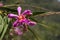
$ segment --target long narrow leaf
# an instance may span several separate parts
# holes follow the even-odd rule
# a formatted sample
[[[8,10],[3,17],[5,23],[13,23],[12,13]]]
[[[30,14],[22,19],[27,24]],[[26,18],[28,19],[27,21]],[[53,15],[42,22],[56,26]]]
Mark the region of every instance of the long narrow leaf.
[[[2,40],[5,34],[8,27],[8,25],[6,25],[0,38],[0,40]]]
[[[37,15],[47,13],[45,12],[33,12],[33,16]]]
[[[3,29],[3,24],[4,26],[3,21],[3,20],[1,16],[0,17],[0,35]]]
[[[28,27],[28,30],[33,33],[33,34],[36,39],[37,40],[39,40],[36,34]]]

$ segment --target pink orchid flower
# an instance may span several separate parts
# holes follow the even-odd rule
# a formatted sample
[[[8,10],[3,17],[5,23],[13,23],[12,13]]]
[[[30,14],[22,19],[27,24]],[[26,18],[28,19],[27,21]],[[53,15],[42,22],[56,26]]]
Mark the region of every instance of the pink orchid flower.
[[[32,14],[31,10],[25,10],[21,15],[21,9],[22,11],[21,7],[19,7],[17,8],[18,14],[19,15],[11,14],[13,13],[8,14],[8,17],[11,18],[16,18],[16,20],[13,24],[14,28],[15,27],[25,24],[32,26],[36,24],[36,22],[32,21],[31,20],[26,18],[26,15],[31,15]]]
[[[37,23],[36,22],[29,20],[31,19],[26,18],[26,15],[30,16],[32,14],[31,10],[25,10],[22,14],[21,11],[22,10],[21,7],[19,7],[17,8],[18,14],[19,15],[11,14],[13,13],[8,14],[8,17],[11,18],[15,18],[16,20],[13,24],[13,25],[15,28],[14,29],[15,33],[19,35],[23,34],[23,32],[17,27],[20,26],[21,26],[25,24],[28,25],[33,26]],[[23,29],[26,30],[26,28],[27,27],[23,26]]]

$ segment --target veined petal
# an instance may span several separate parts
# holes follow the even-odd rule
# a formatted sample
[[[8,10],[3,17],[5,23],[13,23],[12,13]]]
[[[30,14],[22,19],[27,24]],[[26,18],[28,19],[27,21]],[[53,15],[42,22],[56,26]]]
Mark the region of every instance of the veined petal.
[[[27,23],[29,24],[28,25],[32,26],[36,25],[36,22],[31,21]]]
[[[15,30],[14,30],[16,34],[21,35],[24,33],[17,27],[15,27]]]
[[[18,7],[17,10],[18,11],[18,15],[20,15],[22,9],[20,8],[22,7]]]
[[[31,10],[26,10],[21,14],[26,15],[31,15],[32,14]]]
[[[17,19],[13,24],[14,27],[17,27],[19,24]]]
[[[11,18],[17,18],[18,16],[19,15],[12,14],[8,14],[8,17]]]

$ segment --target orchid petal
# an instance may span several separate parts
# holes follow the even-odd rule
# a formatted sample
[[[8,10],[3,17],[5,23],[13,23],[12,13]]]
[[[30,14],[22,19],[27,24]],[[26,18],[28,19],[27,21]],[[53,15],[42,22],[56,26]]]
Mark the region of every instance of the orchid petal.
[[[8,14],[8,17],[11,18],[17,18],[18,16],[19,15],[12,14]]]
[[[20,8],[22,7],[18,7],[17,10],[18,11],[18,15],[20,15],[22,9]]]
[[[27,24],[31,26],[37,25],[36,24],[36,22],[31,21]]]
[[[25,19],[24,22],[26,24],[27,24],[31,21],[29,19]]]
[[[16,34],[21,35],[24,33],[17,27],[15,27],[15,30],[14,30]]]
[[[17,27],[19,24],[17,19],[13,24],[14,27]]]
[[[31,15],[32,14],[31,10],[26,10],[21,14],[26,15]]]

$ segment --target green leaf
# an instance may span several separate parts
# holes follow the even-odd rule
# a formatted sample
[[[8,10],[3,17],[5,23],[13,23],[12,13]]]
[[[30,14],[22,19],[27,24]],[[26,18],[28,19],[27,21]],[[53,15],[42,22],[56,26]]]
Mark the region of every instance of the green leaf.
[[[33,34],[36,39],[37,40],[39,40],[38,37],[32,29],[28,27],[28,30],[33,33]]]
[[[33,12],[33,16],[37,15],[47,13],[45,12]]]
[[[0,17],[0,33],[1,33],[4,27],[2,26],[4,25],[3,22],[4,22],[1,16]]]
[[[5,17],[1,20],[5,21],[2,23],[4,24],[3,27],[4,27],[2,32],[1,35],[0,39],[2,40],[7,30],[8,26],[8,24],[9,20],[7,16],[3,16]]]
[[[6,16],[5,15],[3,19],[6,25],[7,24],[10,22],[10,19]]]
[[[29,19],[31,19],[32,21],[39,22],[35,19],[33,18],[35,17],[30,17]]]
[[[0,38],[0,40],[2,40],[5,34],[8,27],[8,25],[3,26],[5,27],[2,34]]]

